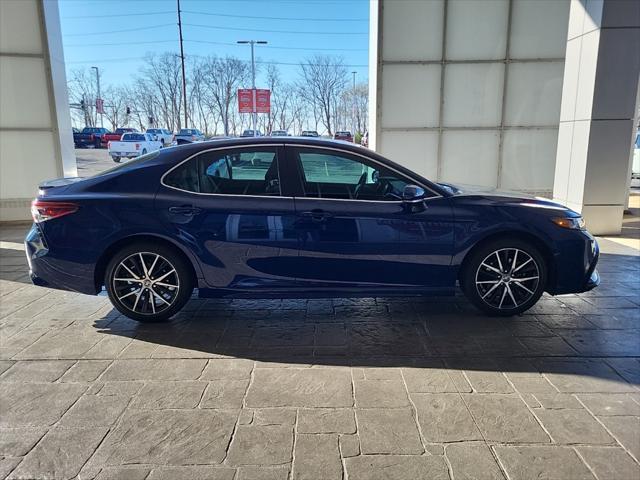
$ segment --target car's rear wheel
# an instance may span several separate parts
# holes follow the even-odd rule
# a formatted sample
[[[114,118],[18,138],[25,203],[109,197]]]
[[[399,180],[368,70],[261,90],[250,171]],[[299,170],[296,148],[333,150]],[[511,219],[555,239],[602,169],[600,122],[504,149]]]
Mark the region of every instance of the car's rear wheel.
[[[471,256],[465,265],[461,278],[461,285],[465,294],[474,305],[487,314],[498,316],[510,316],[519,314],[527,310],[536,303],[544,291],[547,278],[547,268],[544,258],[537,248],[527,242],[516,239],[500,239],[483,245],[471,252]]]
[[[107,266],[105,276],[105,283],[109,297],[115,308],[128,317],[141,322],[156,322],[168,319],[180,310],[190,298],[193,290],[193,281],[192,272],[183,256],[166,247],[140,242],[123,248],[114,255]]]
[[[121,157],[117,156],[116,157],[112,157],[114,162],[116,163],[120,163],[121,159]]]

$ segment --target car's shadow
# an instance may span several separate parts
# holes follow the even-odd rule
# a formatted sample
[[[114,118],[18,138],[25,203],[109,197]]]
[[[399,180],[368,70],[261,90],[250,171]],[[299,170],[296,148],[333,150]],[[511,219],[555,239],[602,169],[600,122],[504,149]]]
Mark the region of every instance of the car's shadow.
[[[131,337],[133,341],[156,345],[145,349],[150,358],[193,358],[232,357],[305,366],[311,365],[440,368],[504,372],[551,373],[595,377],[616,382],[640,384],[640,310],[636,307],[597,311],[597,298],[591,313],[579,314],[575,302],[582,299],[576,296],[555,298],[546,296],[525,315],[509,318],[492,318],[481,315],[461,296],[447,298],[388,298],[317,300],[210,300],[192,299],[183,311],[169,322],[160,324],[138,324],[113,311],[94,324],[104,334]]]

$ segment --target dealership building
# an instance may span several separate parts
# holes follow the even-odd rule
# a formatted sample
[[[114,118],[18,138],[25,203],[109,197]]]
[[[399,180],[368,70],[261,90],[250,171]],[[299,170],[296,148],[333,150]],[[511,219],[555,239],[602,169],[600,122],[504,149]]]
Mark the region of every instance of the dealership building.
[[[479,185],[548,196],[582,213],[593,234],[619,234],[630,187],[632,153],[637,124],[640,66],[640,2],[625,0],[370,0],[370,147],[433,180]],[[77,174],[73,145],[58,8],[56,0],[4,0],[0,2],[0,217],[4,220],[26,219],[38,180]]]

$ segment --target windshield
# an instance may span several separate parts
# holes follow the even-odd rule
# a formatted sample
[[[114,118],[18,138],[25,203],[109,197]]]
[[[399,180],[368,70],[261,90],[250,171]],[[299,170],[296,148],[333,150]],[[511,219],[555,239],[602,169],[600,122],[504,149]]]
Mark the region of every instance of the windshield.
[[[185,129],[181,129],[179,133],[179,135],[190,135],[195,134],[195,130]]]

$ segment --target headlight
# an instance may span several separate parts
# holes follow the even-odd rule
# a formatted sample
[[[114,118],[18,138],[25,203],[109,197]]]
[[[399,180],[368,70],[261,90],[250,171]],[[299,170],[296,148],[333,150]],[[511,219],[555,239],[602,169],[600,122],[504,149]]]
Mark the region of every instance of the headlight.
[[[570,229],[581,230],[585,230],[585,223],[583,217],[556,217],[551,219],[554,223],[560,227]]]

